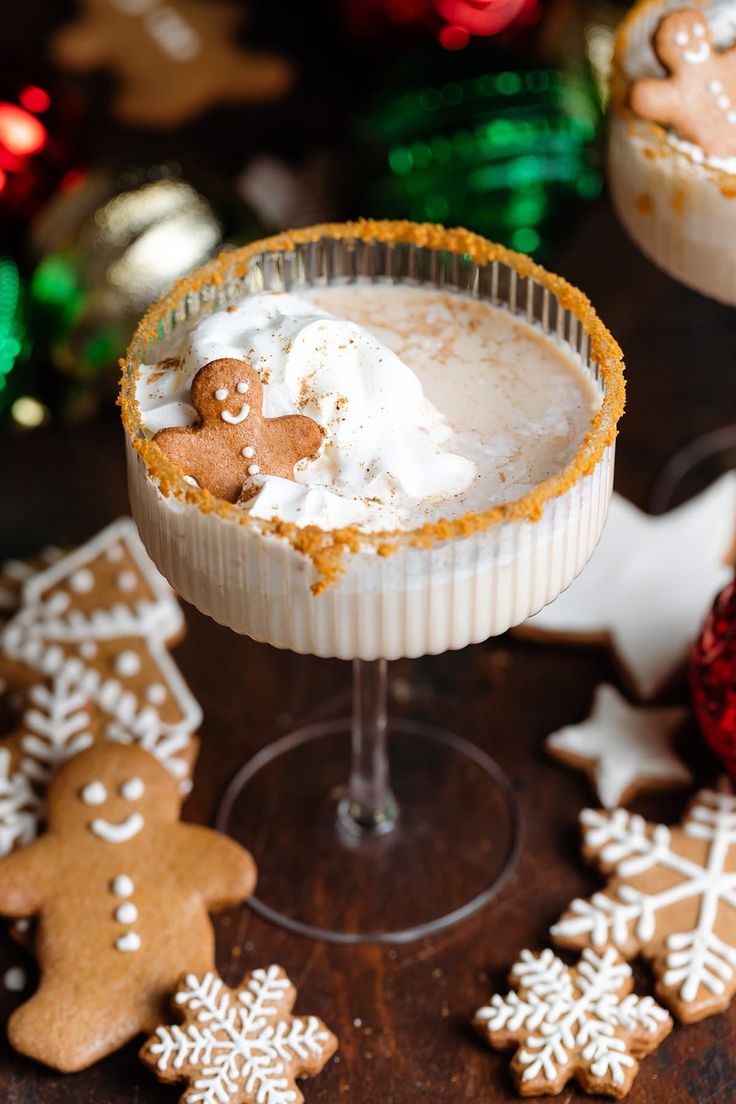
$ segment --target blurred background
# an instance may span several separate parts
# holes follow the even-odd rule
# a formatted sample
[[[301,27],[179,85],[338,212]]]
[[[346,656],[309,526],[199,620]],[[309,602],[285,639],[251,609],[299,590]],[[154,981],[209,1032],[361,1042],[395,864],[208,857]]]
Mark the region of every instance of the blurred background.
[[[28,0],[3,8],[0,77],[0,434],[110,417],[117,376],[116,362],[138,317],[175,279],[221,249],[281,228],[364,214],[461,224],[552,264],[585,210],[601,194],[601,134],[612,33],[623,11],[611,0],[248,0]]]

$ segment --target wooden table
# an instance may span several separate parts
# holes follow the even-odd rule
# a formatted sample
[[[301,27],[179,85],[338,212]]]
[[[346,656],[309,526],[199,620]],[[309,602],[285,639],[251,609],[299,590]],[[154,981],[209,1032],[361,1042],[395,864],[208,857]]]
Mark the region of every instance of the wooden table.
[[[234,984],[247,967],[280,962],[299,987],[298,1010],[322,1015],[340,1037],[341,1050],[321,1076],[303,1086],[308,1104],[436,1104],[487,1104],[515,1099],[506,1059],[478,1042],[467,1022],[474,1009],[499,987],[520,948],[543,946],[546,931],[574,895],[593,891],[600,883],[596,874],[583,868],[577,853],[576,814],[592,798],[584,778],[549,761],[542,752],[543,738],[556,727],[586,717],[596,683],[619,676],[604,650],[533,645],[508,635],[460,652],[394,665],[393,675],[417,687],[408,700],[393,701],[394,712],[454,728],[496,757],[515,785],[523,816],[522,848],[517,868],[499,898],[477,917],[430,940],[403,947],[340,948],[293,937],[268,925],[245,908],[217,917],[218,961],[225,980]],[[695,436],[736,419],[736,314],[669,281],[634,250],[603,201],[590,209],[553,266],[587,291],[626,351],[630,396],[617,459],[616,488],[644,507],[655,476],[674,451]],[[210,823],[222,789],[241,762],[284,730],[285,694],[298,669],[307,672],[305,697],[285,703],[297,715],[347,683],[348,665],[298,657],[237,637],[190,609],[189,633],[175,655],[204,709],[202,749],[193,792],[185,808],[187,818]],[[107,421],[70,432],[54,427],[0,443],[0,556],[24,555],[48,542],[77,543],[127,508],[121,432],[111,413]],[[736,1089],[736,1010],[676,1031],[645,1063],[629,1099],[632,1104],[727,1104]],[[176,1088],[164,1089],[137,1063],[135,1043],[88,1071],[70,1078],[54,1075],[13,1054],[4,1041],[0,1045],[0,1099],[6,1104],[151,1104],[177,1100]],[[685,798],[661,796],[637,802],[636,809],[649,815],[676,819]],[[705,780],[715,771],[692,727],[685,754]],[[0,947],[0,972],[22,955],[7,942]],[[20,998],[0,992],[3,1016]],[[558,1099],[567,1103],[586,1099],[570,1087]],[[685,698],[684,683],[672,688],[672,701]],[[646,985],[646,971],[636,970],[639,984]]]

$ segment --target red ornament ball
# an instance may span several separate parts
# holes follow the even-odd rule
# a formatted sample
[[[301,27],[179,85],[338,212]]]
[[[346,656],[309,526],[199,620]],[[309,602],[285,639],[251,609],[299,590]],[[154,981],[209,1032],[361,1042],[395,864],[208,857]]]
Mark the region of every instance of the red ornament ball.
[[[704,738],[731,775],[736,777],[736,579],[718,595],[692,651],[690,669],[690,680],[696,715]]]

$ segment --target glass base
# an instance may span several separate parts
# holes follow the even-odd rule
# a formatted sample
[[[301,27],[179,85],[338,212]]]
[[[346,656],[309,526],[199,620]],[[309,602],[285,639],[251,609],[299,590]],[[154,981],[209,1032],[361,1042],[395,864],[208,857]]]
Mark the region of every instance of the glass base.
[[[351,721],[346,719],[313,724],[299,729],[263,749],[233,777],[218,811],[216,826],[251,850],[259,867],[257,894],[248,902],[255,911],[277,925],[306,936],[337,943],[404,943],[429,935],[459,922],[483,907],[499,892],[515,862],[519,837],[518,806],[509,781],[494,761],[472,743],[454,734],[415,722],[389,721],[390,782],[400,810],[397,820],[382,830],[361,832],[350,818],[345,785],[350,773]]]

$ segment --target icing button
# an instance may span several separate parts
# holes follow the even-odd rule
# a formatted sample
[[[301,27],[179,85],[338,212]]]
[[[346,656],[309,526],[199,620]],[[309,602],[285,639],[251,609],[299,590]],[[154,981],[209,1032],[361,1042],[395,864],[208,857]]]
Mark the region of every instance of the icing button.
[[[134,931],[129,931],[115,940],[115,948],[123,952],[134,952],[140,949],[141,943],[140,936]]]

